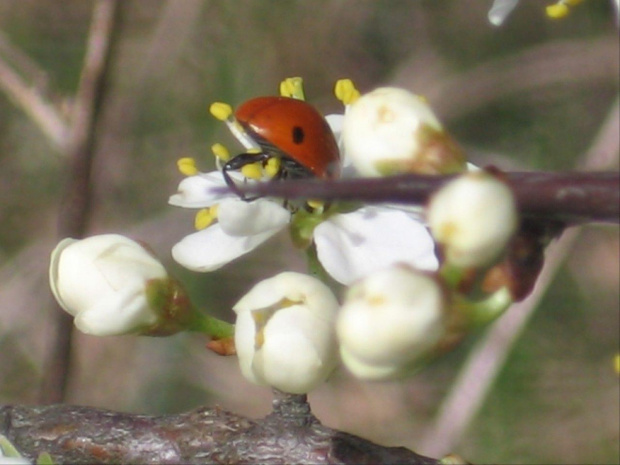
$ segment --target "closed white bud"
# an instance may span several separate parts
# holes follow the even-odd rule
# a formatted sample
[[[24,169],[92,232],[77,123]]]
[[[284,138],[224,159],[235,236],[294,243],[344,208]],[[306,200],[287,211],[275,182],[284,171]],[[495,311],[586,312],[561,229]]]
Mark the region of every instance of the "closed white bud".
[[[150,252],[137,242],[118,234],[104,234],[80,240],[65,239],[58,244],[52,253],[49,273],[51,289],[60,306],[75,317],[74,322],[77,328],[84,333],[100,336],[127,334],[159,334],[175,332],[180,329],[170,329],[164,317],[165,309],[159,308],[168,303],[159,296],[175,291],[169,287],[175,283],[170,280],[164,267]]]
[[[362,96],[349,107],[345,115],[342,133],[346,157],[361,175],[373,177],[405,173],[432,174],[444,174],[462,171],[465,167],[465,160],[461,151],[456,146],[424,99],[403,89],[387,87],[377,89]]]
[[[268,385],[285,392],[299,394],[308,392],[321,383],[331,374],[338,362],[338,357],[334,326],[338,305],[337,300],[329,288],[316,278],[295,272],[285,272],[261,282],[252,288],[233,308],[237,315],[235,330],[235,344],[242,374],[249,380],[260,385]]]
[[[514,197],[509,187],[504,183],[487,173],[480,171],[463,175],[444,186],[431,198],[427,213],[427,222],[436,241],[442,246],[447,262],[459,267],[482,267],[488,265],[502,253],[516,230],[518,223],[518,214]]]
[[[342,361],[353,374],[361,378],[373,380],[393,379],[407,374],[418,368],[435,350],[446,332],[448,300],[441,284],[432,276],[406,266],[395,266],[375,273],[352,285],[347,293],[337,321],[337,331]]]

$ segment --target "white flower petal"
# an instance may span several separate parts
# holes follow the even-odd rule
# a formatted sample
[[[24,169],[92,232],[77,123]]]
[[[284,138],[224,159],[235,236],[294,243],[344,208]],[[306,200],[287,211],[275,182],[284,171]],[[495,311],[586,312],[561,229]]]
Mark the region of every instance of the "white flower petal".
[[[98,336],[106,336],[137,332],[157,323],[158,317],[149,307],[144,292],[128,295],[111,295],[106,299],[98,301],[92,306],[77,315],[74,320],[74,324],[81,332]],[[116,309],[112,319],[110,309]]]
[[[351,213],[336,215],[315,228],[314,236],[319,260],[327,272],[340,283],[347,285],[368,274],[396,263],[405,263],[416,268],[426,270],[435,270],[439,266],[434,251],[434,243],[426,227],[418,220],[416,215],[399,210],[379,207],[365,207]]]
[[[177,193],[173,195],[169,198],[169,204],[175,206],[186,208],[205,208],[228,198],[237,198],[237,194],[230,192],[217,192],[216,189],[220,189],[227,186],[221,172],[216,170],[208,173],[200,173],[194,176],[186,177],[180,182]],[[232,172],[230,174],[234,181],[240,181],[244,178],[240,173]]]
[[[186,208],[203,208],[211,206],[218,201],[218,198],[210,193],[210,189],[214,187],[221,187],[226,186],[219,171],[207,173],[201,173],[197,175],[184,178],[180,183],[176,194],[170,196],[169,201],[170,205]]]
[[[237,311],[237,315],[235,323],[235,346],[238,362],[242,373],[245,378],[256,384],[267,384],[264,380],[257,378],[252,367],[256,346],[256,333],[257,331],[255,321],[250,310],[241,312]]]
[[[172,256],[181,265],[191,270],[201,272],[215,271],[235,259],[251,251],[277,233],[277,229],[251,236],[233,236],[226,234],[218,223],[207,228],[185,237],[172,248]]]
[[[276,311],[264,329],[264,344],[255,354],[252,364],[252,368],[256,376],[272,386],[293,393],[307,393],[323,382],[336,366],[337,361],[334,326],[331,319],[320,319],[303,305],[297,305]],[[334,310],[332,317],[336,314]]]
[[[237,315],[235,331],[235,342],[239,362],[242,372],[247,379],[258,384],[266,384],[286,392],[297,393],[308,392],[326,379],[338,363],[338,353],[335,335],[335,320],[339,305],[334,295],[326,285],[314,277],[294,272],[285,272],[256,284],[233,308]]]
[[[224,232],[232,236],[250,236],[264,233],[270,231],[277,231],[283,228],[290,221],[290,212],[279,204],[267,199],[259,199],[249,202],[236,198],[222,201],[219,205],[218,212],[218,220],[221,227]]]
[[[337,141],[341,137],[344,121],[344,114],[331,114],[324,117],[330,127]]]

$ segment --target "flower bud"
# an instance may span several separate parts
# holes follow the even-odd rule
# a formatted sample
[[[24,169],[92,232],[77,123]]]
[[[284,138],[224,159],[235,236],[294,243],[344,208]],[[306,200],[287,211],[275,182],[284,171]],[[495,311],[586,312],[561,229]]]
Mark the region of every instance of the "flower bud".
[[[465,167],[464,155],[451,138],[443,129],[439,121],[424,99],[403,89],[386,87],[377,89],[361,97],[348,108],[343,123],[343,136],[345,155],[361,175],[373,177],[407,173],[430,174],[446,174],[463,171]]]
[[[80,240],[66,239],[60,242],[51,254],[50,273],[50,284],[52,292],[61,307],[75,317],[74,324],[82,332],[99,336],[130,334],[166,335],[174,333],[184,328],[189,318],[190,304],[180,286],[168,276],[164,266],[142,245],[126,237],[115,234],[104,234]]]
[[[514,196],[507,185],[486,172],[480,171],[466,174],[448,183],[431,198],[427,213],[427,220],[432,234],[438,243],[442,245],[447,262],[459,267],[482,267],[488,265],[501,254],[516,230],[518,223],[518,215]]]
[[[403,265],[388,268],[373,274],[352,285],[347,293],[337,321],[337,333],[343,362],[356,377],[373,380],[393,379],[404,375],[420,366],[438,347],[447,331],[447,319],[448,299],[440,283],[433,276]]]
[[[299,394],[308,392],[326,379],[338,363],[334,326],[338,303],[330,289],[316,278],[293,272],[285,272],[255,285],[233,308],[237,315],[235,330],[235,343],[242,374],[249,380],[257,384],[271,386],[285,392]]]

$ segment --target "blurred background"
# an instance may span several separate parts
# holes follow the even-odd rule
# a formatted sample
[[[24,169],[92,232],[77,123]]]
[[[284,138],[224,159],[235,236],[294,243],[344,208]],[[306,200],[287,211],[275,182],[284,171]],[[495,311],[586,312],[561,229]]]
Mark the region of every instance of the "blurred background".
[[[92,211],[87,235],[114,231],[148,242],[203,308],[231,321],[231,305],[254,283],[285,269],[305,269],[285,234],[218,272],[198,275],[181,269],[170,257],[170,247],[193,229],[193,213],[166,205],[182,176],[175,168],[178,157],[194,156],[204,172],[212,167],[211,145],[219,141],[236,148],[229,133],[207,111],[213,100],[237,104],[257,95],[275,95],[282,78],[303,76],[307,98],[326,114],[342,110],[332,91],[337,78],[351,77],[363,93],[381,85],[397,85],[426,96],[442,120],[476,163],[521,170],[618,169],[618,110],[619,54],[617,16],[610,1],[588,0],[575,7],[567,18],[554,22],[544,15],[545,2],[523,0],[501,28],[491,27],[486,16],[492,1],[336,0],[126,0],[122,2],[96,136]],[[516,327],[509,335],[516,338],[492,383],[483,380],[460,387],[463,406],[481,392],[481,408],[449,442],[433,435],[456,377],[473,358],[484,334],[473,335],[464,345],[404,383],[363,383],[342,370],[309,397],[321,422],[385,445],[401,445],[432,456],[451,450],[476,463],[620,463],[620,387],[612,361],[619,348],[619,239],[617,226],[587,226],[566,253],[558,255],[563,262],[523,331]],[[69,172],[67,156],[6,91],[6,67],[0,75],[0,175],[0,404],[39,404],[42,372],[49,348],[53,307],[47,277],[49,254],[57,241],[57,218]],[[187,334],[161,339],[125,337],[97,338],[76,334],[67,402],[124,411],[156,414],[183,411],[202,405],[218,406],[253,418],[270,411],[270,390],[249,385],[240,375],[235,358],[220,358],[205,350],[203,337]],[[88,0],[1,0],[0,5],[0,62],[19,65],[31,86],[60,111],[67,113],[78,85],[94,3]]]

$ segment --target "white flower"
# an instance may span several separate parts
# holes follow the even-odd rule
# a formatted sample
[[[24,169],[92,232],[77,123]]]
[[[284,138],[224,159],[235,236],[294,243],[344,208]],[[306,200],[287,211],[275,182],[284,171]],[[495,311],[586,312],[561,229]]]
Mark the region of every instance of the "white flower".
[[[337,331],[342,361],[353,374],[361,378],[373,380],[392,379],[406,374],[416,368],[436,349],[446,332],[447,298],[441,286],[435,278],[406,266],[395,266],[373,274],[356,283],[349,288],[337,320]]]
[[[464,170],[465,160],[461,151],[456,146],[424,99],[403,89],[386,87],[377,89],[362,96],[347,108],[343,125],[343,142],[346,155],[359,173],[364,176],[385,176],[399,173],[444,174]]]
[[[492,5],[488,13],[488,18],[491,23],[496,26],[500,26],[504,22],[507,17],[514,9],[518,5],[519,0],[495,0]]]
[[[170,197],[169,204],[186,208],[202,208],[217,205],[217,222],[184,238],[172,248],[173,259],[190,270],[203,272],[214,271],[243,255],[250,252],[284,228],[290,221],[290,212],[274,201],[262,197],[250,202],[240,199],[234,192],[220,192],[216,189],[227,186],[220,170],[207,173],[200,173],[182,180],[176,194]],[[236,181],[241,179],[240,174],[232,171],[231,175]]]
[[[438,261],[434,251],[434,242],[427,229],[415,213],[395,208],[370,206],[361,208],[351,213],[334,215],[316,227],[314,237],[319,260],[326,271],[338,282],[347,285],[371,273],[396,263],[405,263],[423,270],[437,270]]]
[[[413,212],[387,207],[365,207],[349,213],[332,215],[316,227],[313,234],[319,260],[324,268],[334,279],[343,284],[348,284],[371,272],[397,262],[404,262],[424,269],[433,270],[437,268],[438,262],[434,252],[434,243],[419,215]],[[187,236],[173,247],[172,254],[175,260],[191,270],[204,272],[213,271],[250,252],[289,225],[291,213],[274,201],[264,198],[248,202],[235,198],[227,198],[218,205],[218,222],[202,230]],[[186,195],[191,200],[184,204],[182,191],[171,199],[171,203],[180,206],[210,206],[218,201],[217,194],[209,194],[210,181],[204,183],[203,198],[198,202],[199,196],[192,192]],[[200,175],[187,184],[194,187],[202,181]]]
[[[329,216],[314,229],[313,236],[319,260],[325,269],[334,279],[343,284],[348,284],[369,273],[397,262],[404,262],[423,269],[434,270],[439,266],[434,251],[434,243],[421,218],[416,212],[388,206],[362,208],[356,211]],[[226,185],[220,171],[200,173],[182,180],[177,193],[170,197],[169,204],[187,208],[208,208],[217,205],[217,221],[183,239],[172,248],[172,255],[177,262],[189,269],[202,272],[213,271],[250,252],[288,226],[291,220],[291,212],[273,199],[261,198],[248,202],[240,199],[232,192],[220,193],[218,189]],[[342,142],[343,115],[328,115],[326,118],[340,146]],[[236,183],[247,182],[239,172],[229,172]],[[345,158],[343,172],[347,173],[349,165]]]
[[[338,303],[330,289],[317,279],[310,276],[292,272],[285,272],[255,285],[233,308],[237,315],[235,330],[235,344],[242,373],[249,380],[257,384],[271,386],[288,393],[306,393],[324,381],[334,369],[338,361],[334,327]]]
[[[50,272],[50,285],[55,298],[63,309],[75,317],[75,324],[82,332],[101,336],[141,332],[150,328],[158,322],[159,318],[155,310],[149,303],[147,296],[147,287],[150,282],[167,278],[166,270],[160,262],[140,244],[126,237],[115,234],[107,234],[87,238],[82,240],[65,239],[58,244],[51,255]]]
[[[518,224],[518,214],[514,197],[508,186],[487,173],[480,171],[463,175],[444,186],[431,198],[427,213],[427,219],[433,236],[443,247],[447,262],[460,267],[479,267],[488,265],[500,255],[515,232]]]

